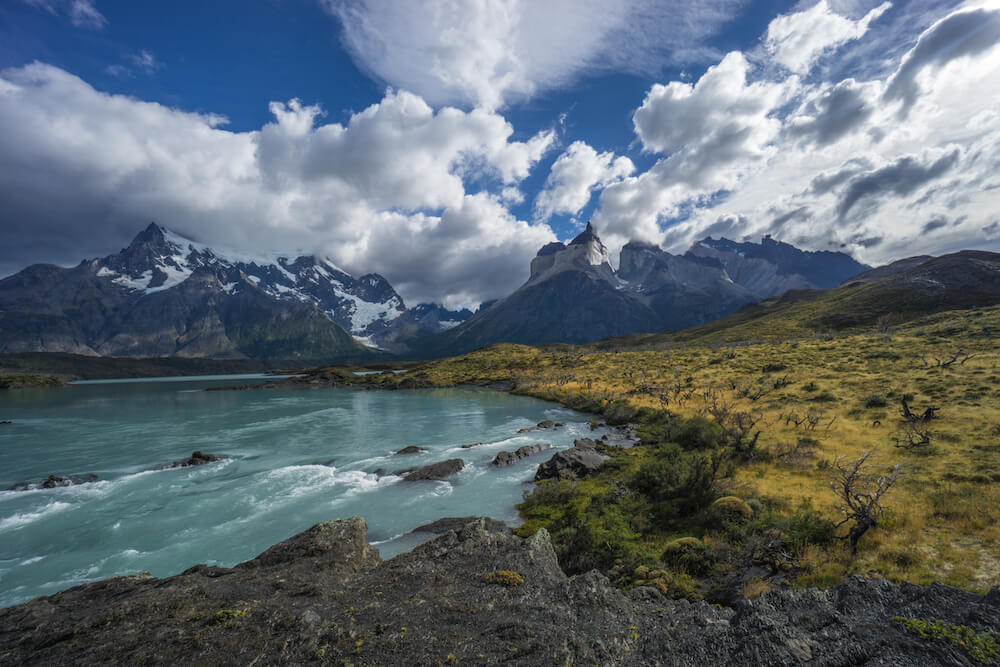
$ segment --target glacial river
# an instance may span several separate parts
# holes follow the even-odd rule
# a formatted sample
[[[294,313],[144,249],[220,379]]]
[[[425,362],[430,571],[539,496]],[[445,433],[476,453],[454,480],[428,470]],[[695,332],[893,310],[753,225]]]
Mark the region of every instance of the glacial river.
[[[386,558],[409,549],[431,536],[423,533],[409,534],[415,527],[445,516],[486,515],[516,524],[516,508],[545,453],[500,470],[489,464],[498,451],[541,442],[568,448],[575,438],[600,436],[604,431],[591,432],[585,415],[535,399],[475,388],[381,392],[329,388],[205,392],[206,387],[268,381],[263,375],[84,383],[62,388],[0,391],[0,424],[0,608],[105,577],[142,572],[165,577],[198,563],[231,566],[320,521],[360,515],[369,523],[369,538]],[[467,467],[448,481],[404,482],[392,474],[375,474],[456,457],[463,458]],[[52,489],[8,490],[20,482],[38,483],[50,475],[97,476],[97,481]],[[165,470],[161,466],[190,456],[195,449],[224,456],[219,463]],[[517,434],[544,419],[567,422],[559,429]],[[418,445],[428,451],[411,457],[392,454],[406,445]]]

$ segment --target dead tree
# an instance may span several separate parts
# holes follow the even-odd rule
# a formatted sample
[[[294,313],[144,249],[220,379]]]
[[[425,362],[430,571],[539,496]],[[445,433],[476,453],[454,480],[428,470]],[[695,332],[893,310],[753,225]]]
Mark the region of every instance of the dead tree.
[[[923,428],[923,429],[912,423],[906,423],[902,429],[892,436],[895,447],[905,449],[918,449],[930,445],[933,435],[929,429]]]
[[[918,414],[911,411],[906,397],[901,398],[901,408],[900,413],[904,422],[912,424],[915,423],[925,423],[938,418],[937,412],[940,408],[932,406],[927,408],[922,414]]]
[[[853,522],[846,537],[849,541],[852,556],[856,555],[857,545],[862,536],[870,529],[876,527],[884,511],[881,501],[884,495],[892,488],[902,475],[902,468],[897,464],[886,476],[871,471],[870,459],[876,450],[869,450],[852,462],[839,458],[834,461],[832,488],[842,503],[838,508],[845,517],[837,526]]]

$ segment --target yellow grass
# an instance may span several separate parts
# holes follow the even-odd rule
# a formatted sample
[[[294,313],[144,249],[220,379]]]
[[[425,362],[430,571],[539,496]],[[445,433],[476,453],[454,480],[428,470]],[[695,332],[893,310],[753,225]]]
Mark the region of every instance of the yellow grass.
[[[787,451],[802,437],[818,441],[810,452],[742,465],[734,478],[726,481],[726,494],[772,500],[790,510],[806,499],[830,519],[839,520],[828,468],[837,458],[855,458],[874,447],[881,467],[903,464],[906,476],[887,496],[888,514],[879,527],[866,534],[853,561],[842,544],[825,551],[809,548],[807,559],[810,566],[801,584],[833,583],[846,574],[861,573],[920,583],[937,580],[979,591],[1000,585],[1000,353],[991,332],[1000,333],[1000,307],[978,310],[941,313],[899,327],[891,336],[872,330],[837,336],[810,336],[745,344],[707,342],[678,343],[656,339],[596,347],[551,346],[543,349],[512,345],[495,346],[457,358],[422,365],[399,377],[381,377],[376,381],[392,383],[407,377],[437,386],[513,380],[516,391],[577,406],[586,401],[605,406],[616,400],[686,416],[705,415],[713,398],[763,417],[759,444],[773,454]],[[900,401],[905,394],[914,413],[935,406],[940,417],[924,426],[932,432],[932,444],[912,449],[896,447],[892,438],[901,430]],[[959,351],[975,355],[939,368]],[[872,396],[885,397],[882,408]]]

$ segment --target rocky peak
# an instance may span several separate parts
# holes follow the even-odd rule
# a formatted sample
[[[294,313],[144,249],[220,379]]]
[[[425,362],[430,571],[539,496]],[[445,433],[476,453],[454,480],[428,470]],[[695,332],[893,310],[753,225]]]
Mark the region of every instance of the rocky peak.
[[[606,248],[589,222],[585,230],[566,245],[556,242],[543,246],[531,263],[531,275],[529,280],[534,280],[568,270],[596,271],[605,279],[614,281],[614,272],[611,266]]]
[[[665,268],[669,254],[664,251],[657,245],[641,241],[632,240],[623,247],[620,253],[619,269],[618,274],[619,278],[630,282],[641,278],[657,268]]]
[[[591,222],[588,221],[585,230],[572,240],[569,244],[570,246],[575,245],[581,245],[593,242],[602,243],[592,226]]]

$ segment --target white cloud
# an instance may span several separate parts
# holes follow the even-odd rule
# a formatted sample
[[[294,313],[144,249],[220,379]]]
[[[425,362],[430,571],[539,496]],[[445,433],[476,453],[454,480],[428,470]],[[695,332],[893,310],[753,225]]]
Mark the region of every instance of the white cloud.
[[[781,83],[762,81],[748,82],[750,66],[743,54],[732,51],[693,84],[675,81],[666,85],[654,84],[633,117],[636,134],[647,150],[668,154],[646,172],[612,184],[603,191],[594,222],[601,232],[609,236],[608,245],[612,250],[632,238],[654,241],[663,236],[658,226],[661,218],[679,215],[682,207],[696,204],[717,191],[736,188],[747,172],[757,167],[775,152],[772,144],[782,125],[772,114],[800,86],[795,76]]]
[[[861,38],[867,31],[871,22],[875,21],[893,5],[889,2],[883,2],[855,22],[834,12],[826,0],[821,0],[807,10],[777,17],[769,24],[764,44],[775,61],[794,73],[807,74],[813,63],[821,56],[836,49],[846,43]]]
[[[994,49],[1000,41],[1000,8],[980,8],[969,11],[955,12],[937,22],[922,34],[916,45],[903,59],[900,65],[889,81],[885,93],[885,99],[889,101],[901,101],[900,115],[905,117],[921,94],[920,76],[925,71],[939,68],[957,59],[974,57]]]
[[[98,11],[92,0],[22,0],[27,4],[55,15],[65,14],[74,26],[92,29],[101,29],[109,23],[102,13]]]
[[[152,53],[145,49],[141,49],[138,53],[132,54],[129,58],[134,65],[148,74],[152,73],[162,66]]]
[[[461,304],[506,294],[526,278],[528,262],[539,246],[555,238],[548,226],[519,221],[506,210],[496,193],[466,194],[464,178],[493,177],[497,190],[515,188],[554,139],[548,131],[523,142],[511,141],[513,129],[502,117],[478,109],[467,113],[450,107],[435,111],[413,93],[390,91],[380,102],[352,116],[347,124],[321,123],[322,109],[294,100],[270,105],[275,120],[254,132],[228,132],[221,116],[189,113],[122,96],[103,94],[64,70],[38,63],[0,73],[0,126],[17,129],[0,137],[0,199],[6,203],[0,221],[7,262],[19,261],[37,250],[20,243],[20,238],[49,236],[50,249],[70,261],[111,251],[152,220],[213,245],[235,249],[328,252],[339,265],[358,273],[378,271],[399,287],[407,301],[435,299]]]
[[[554,214],[576,215],[588,204],[595,188],[604,188],[613,183],[619,181],[633,172],[635,168],[630,158],[622,156],[616,158],[613,152],[598,153],[584,141],[575,141],[568,148],[553,164],[544,188],[538,195],[535,201],[535,216],[537,220],[547,220]]]
[[[565,86],[589,70],[656,73],[666,62],[702,62],[717,55],[702,44],[730,19],[745,0],[707,0],[696,4],[680,0],[552,0],[540,3],[529,0],[413,0],[403,3],[386,3],[375,0],[318,0],[342,23],[344,44],[362,67],[387,84],[416,92],[432,104],[462,104],[494,109],[544,90]]]
[[[693,85],[680,82],[653,86],[634,118],[637,137],[646,149],[666,154],[649,169],[604,189],[594,223],[611,238],[609,248],[634,238],[661,243],[673,251],[683,251],[699,237],[725,235],[738,239],[766,234],[813,249],[845,249],[872,263],[918,254],[998,244],[986,236],[1000,207],[1000,113],[1000,46],[994,46],[992,9],[970,21],[963,9],[936,22],[923,20],[924,32],[896,34],[895,40],[910,43],[910,51],[886,48],[896,55],[885,79],[825,81],[807,84],[766,62],[752,72],[740,54],[731,54]],[[909,100],[909,114],[901,120],[888,100]],[[849,56],[853,47],[868,52],[868,44],[858,41],[837,54]]]
[[[108,23],[106,18],[99,12],[90,0],[72,0],[69,12],[72,23],[76,26],[97,29],[103,28]]]

